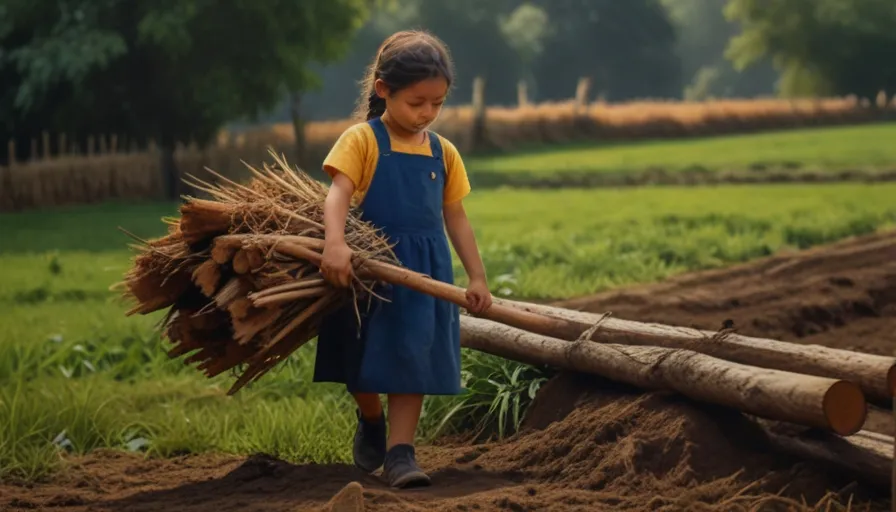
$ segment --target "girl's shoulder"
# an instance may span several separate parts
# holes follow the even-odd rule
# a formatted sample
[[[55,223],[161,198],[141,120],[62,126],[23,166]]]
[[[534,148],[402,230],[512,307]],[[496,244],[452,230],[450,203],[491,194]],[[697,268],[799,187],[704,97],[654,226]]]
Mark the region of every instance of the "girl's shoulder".
[[[366,160],[376,152],[377,146],[376,137],[372,129],[368,123],[364,122],[357,122],[344,129],[330,149],[330,155],[349,155],[353,158],[367,161]]]
[[[341,134],[339,138],[339,142],[345,142],[363,144],[375,143],[376,141],[375,135],[372,128],[368,122],[363,121],[361,122],[356,122],[345,129]]]
[[[457,147],[453,144],[451,140],[444,136],[436,132],[431,130],[430,134],[435,136],[438,140],[442,149],[443,154],[447,157],[450,155],[451,158],[457,157],[458,159],[460,156]]]

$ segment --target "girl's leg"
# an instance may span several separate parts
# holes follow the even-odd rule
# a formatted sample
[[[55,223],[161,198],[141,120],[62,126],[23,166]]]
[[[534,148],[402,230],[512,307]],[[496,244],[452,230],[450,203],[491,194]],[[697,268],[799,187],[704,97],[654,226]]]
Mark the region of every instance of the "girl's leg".
[[[359,409],[361,416],[365,419],[372,422],[379,420],[383,413],[382,403],[378,394],[372,393],[354,393],[353,397]]]
[[[407,394],[390,394],[388,397],[389,419],[389,426],[388,449],[400,444],[413,445],[423,402],[423,395]]]
[[[430,484],[430,478],[419,467],[416,462],[414,446],[414,441],[423,401],[423,395],[398,394],[394,395],[388,395],[389,422],[388,450],[385,461],[384,470],[384,475],[392,487],[404,487]]]
[[[354,393],[353,397],[358,407],[357,416],[357,425],[353,442],[353,457],[356,466],[370,473],[376,471],[384,462],[386,455],[386,423],[379,395],[375,393]]]

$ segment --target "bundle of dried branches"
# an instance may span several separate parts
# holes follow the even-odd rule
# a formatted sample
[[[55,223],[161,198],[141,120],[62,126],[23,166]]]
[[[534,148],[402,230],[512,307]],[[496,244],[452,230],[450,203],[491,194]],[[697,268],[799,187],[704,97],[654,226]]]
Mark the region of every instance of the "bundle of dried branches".
[[[186,364],[194,364],[209,377],[243,367],[242,374],[230,389],[231,394],[262,375],[316,335],[324,314],[353,301],[357,310],[378,299],[373,290],[376,280],[357,273],[349,289],[332,287],[317,271],[324,236],[323,207],[328,187],[287,163],[283,156],[270,151],[276,165],[264,164],[261,171],[245,163],[254,176],[246,185],[233,182],[208,169],[219,181],[214,185],[191,176],[192,186],[209,194],[211,200],[188,197],[180,209],[180,219],[165,219],[170,227],[167,236],[153,240],[139,240],[134,246],[139,252],[122,283],[125,297],[137,303],[127,314],[146,314],[169,308],[161,326],[164,336],[174,344],[168,354],[172,357],[185,357]],[[399,264],[384,236],[352,210],[346,222],[346,241],[357,259]],[[277,249],[284,241],[294,250],[312,251],[311,258],[286,257]]]

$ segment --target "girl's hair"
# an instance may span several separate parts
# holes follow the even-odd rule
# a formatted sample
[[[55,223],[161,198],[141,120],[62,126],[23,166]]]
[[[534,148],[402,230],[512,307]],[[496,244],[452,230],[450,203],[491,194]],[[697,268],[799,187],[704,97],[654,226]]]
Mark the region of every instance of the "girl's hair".
[[[454,79],[454,68],[447,46],[435,36],[420,30],[409,30],[395,33],[385,40],[380,46],[372,63],[368,68],[362,83],[362,93],[357,106],[355,117],[369,120],[380,116],[385,112],[386,104],[384,99],[377,96],[374,83],[378,79],[382,80],[393,93],[422,80],[437,77],[445,78],[450,89]]]

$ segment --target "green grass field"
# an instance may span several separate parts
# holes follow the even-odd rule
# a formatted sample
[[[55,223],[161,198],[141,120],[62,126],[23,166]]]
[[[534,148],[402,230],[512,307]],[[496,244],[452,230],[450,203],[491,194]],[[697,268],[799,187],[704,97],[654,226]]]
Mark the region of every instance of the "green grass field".
[[[161,217],[177,213],[173,204],[91,206],[57,211],[0,215],[0,326],[0,476],[36,478],[61,466],[60,451],[80,452],[108,446],[163,455],[211,450],[237,453],[266,452],[292,461],[348,461],[353,422],[351,403],[336,387],[309,384],[314,344],[304,347],[276,372],[232,398],[223,395],[232,378],[203,379],[196,371],[166,357],[162,343],[152,332],[157,315],[125,318],[123,305],[109,289],[129,267],[128,238],[115,228],[122,226],[143,238],[164,233]],[[577,191],[491,191],[475,193],[467,202],[495,294],[520,298],[560,298],[631,284],[655,281],[673,274],[739,262],[788,248],[802,248],[896,224],[896,185],[845,185],[665,188]],[[515,421],[513,396],[525,406],[533,379],[544,377],[532,369],[518,374],[514,363],[468,351],[465,364],[469,397],[428,401],[420,434],[424,440],[439,433],[439,427],[469,427],[474,417],[482,428],[494,428],[500,416],[512,427]],[[507,397],[506,405],[490,412],[489,407]],[[460,264],[456,264],[461,285],[464,281]]]
[[[896,158],[896,122],[860,126],[815,128],[800,130],[695,139],[637,142],[604,146],[572,147],[560,150],[553,148],[504,156],[472,158],[467,164],[471,171],[484,174],[523,173],[541,176],[557,173],[626,173],[657,169],[675,172],[696,168],[709,170],[796,169],[831,171],[860,168],[891,169]]]

